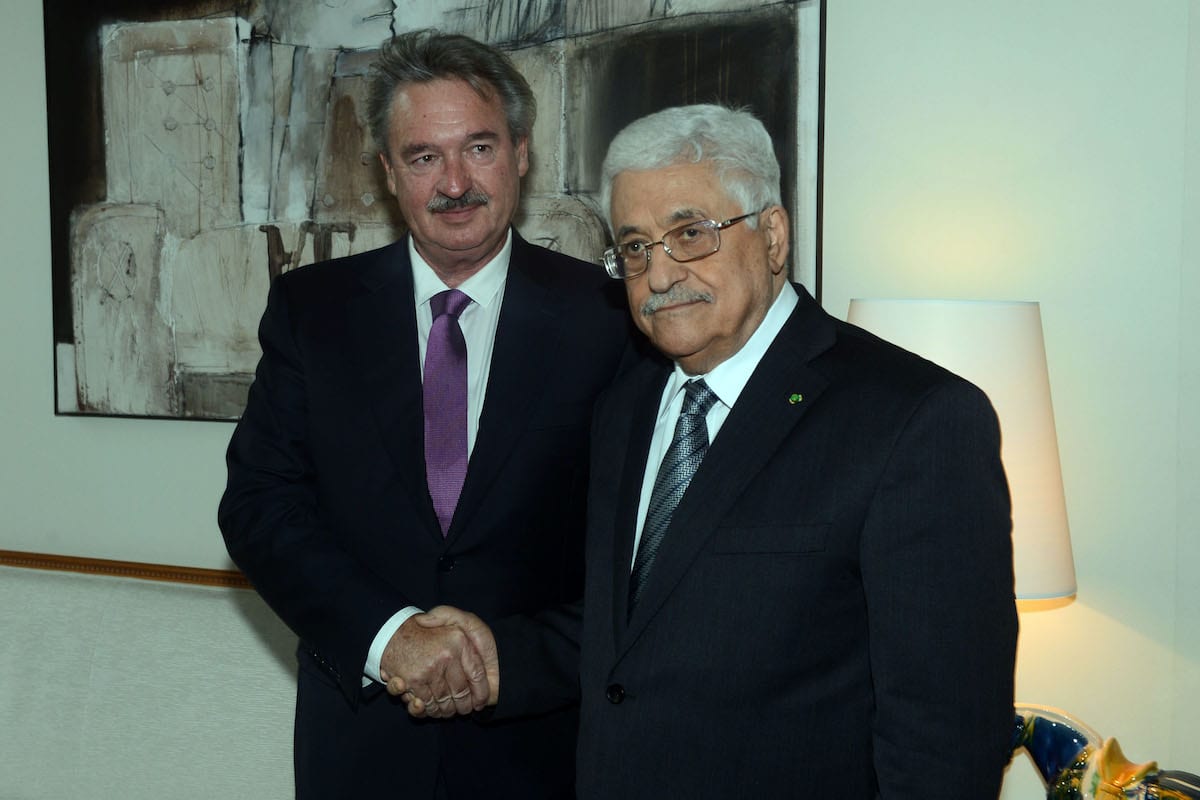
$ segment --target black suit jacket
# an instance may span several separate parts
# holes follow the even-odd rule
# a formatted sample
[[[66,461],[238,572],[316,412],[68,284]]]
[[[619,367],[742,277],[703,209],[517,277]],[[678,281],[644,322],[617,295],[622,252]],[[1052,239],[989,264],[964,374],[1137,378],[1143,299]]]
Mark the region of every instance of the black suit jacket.
[[[588,518],[587,575],[581,635],[566,613],[547,617],[560,630],[580,637],[582,649],[578,794],[582,799],[836,797],[842,800],[995,799],[1009,754],[1016,631],[1007,486],[1000,461],[998,423],[983,392],[939,367],[828,316],[802,289],[799,305],[763,358],[715,439],[672,519],[642,598],[626,622],[636,512],[654,421],[670,364],[645,362],[618,381],[598,406],[594,426]],[[537,688],[504,671],[503,640],[501,709],[509,696],[535,698]]]
[[[526,243],[516,233],[478,433],[453,523],[443,539],[427,489],[423,453],[423,414],[411,267],[406,242],[287,273],[274,282],[260,329],[263,354],[245,411],[228,448],[229,479],[218,517],[230,555],[276,612],[300,637],[296,737],[297,788],[301,797],[369,796],[375,793],[430,799],[439,767],[452,798],[561,796],[572,784],[576,710],[562,710],[531,720],[486,726],[475,720],[415,721],[385,692],[361,689],[362,670],[371,641],[385,621],[401,607],[452,604],[488,618],[529,612],[578,599],[582,589],[582,554],[589,426],[595,397],[612,379],[629,340],[629,322],[620,288],[595,267]]]

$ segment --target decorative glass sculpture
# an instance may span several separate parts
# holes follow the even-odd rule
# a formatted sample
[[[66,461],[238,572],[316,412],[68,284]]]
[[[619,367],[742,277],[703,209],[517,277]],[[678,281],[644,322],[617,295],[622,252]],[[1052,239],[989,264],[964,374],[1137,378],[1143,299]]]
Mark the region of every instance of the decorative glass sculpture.
[[[1097,733],[1060,710],[1045,706],[1016,704],[1012,750],[1025,749],[1037,768],[1047,788],[1046,800],[1200,800],[1200,777],[1184,771],[1160,771],[1155,761],[1136,764],[1127,760],[1114,738],[1102,739]]]

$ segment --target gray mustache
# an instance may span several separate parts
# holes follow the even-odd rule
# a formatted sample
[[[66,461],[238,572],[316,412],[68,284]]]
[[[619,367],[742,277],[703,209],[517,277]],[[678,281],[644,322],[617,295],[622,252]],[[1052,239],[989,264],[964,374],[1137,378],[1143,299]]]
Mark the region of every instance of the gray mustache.
[[[666,306],[690,302],[705,302],[712,303],[714,299],[711,294],[690,289],[675,284],[666,292],[652,295],[644,301],[639,310],[643,316],[649,316]]]
[[[440,195],[431,200],[426,207],[429,212],[438,213],[477,206],[487,205],[490,198],[480,190],[470,189],[457,198]]]

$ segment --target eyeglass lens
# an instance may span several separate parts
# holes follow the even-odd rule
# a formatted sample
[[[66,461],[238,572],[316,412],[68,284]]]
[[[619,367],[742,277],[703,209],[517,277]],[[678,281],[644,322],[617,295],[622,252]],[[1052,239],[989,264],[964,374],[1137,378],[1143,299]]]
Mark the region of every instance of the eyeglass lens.
[[[663,238],[664,245],[675,259],[680,261],[696,259],[716,251],[719,247],[719,234],[717,224],[709,220],[704,220],[667,232]]]

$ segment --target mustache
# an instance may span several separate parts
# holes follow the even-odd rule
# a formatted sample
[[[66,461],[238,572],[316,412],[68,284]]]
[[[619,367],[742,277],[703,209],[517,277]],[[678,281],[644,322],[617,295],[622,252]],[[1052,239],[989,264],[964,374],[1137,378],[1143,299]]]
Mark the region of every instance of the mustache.
[[[426,209],[432,213],[438,213],[478,206],[487,205],[490,200],[489,196],[473,187],[458,197],[451,197],[439,194],[427,204]]]
[[[653,294],[644,301],[638,310],[644,316],[651,316],[663,307],[684,303],[695,302],[704,302],[711,303],[715,300],[710,293],[698,291],[674,284],[667,292]]]

